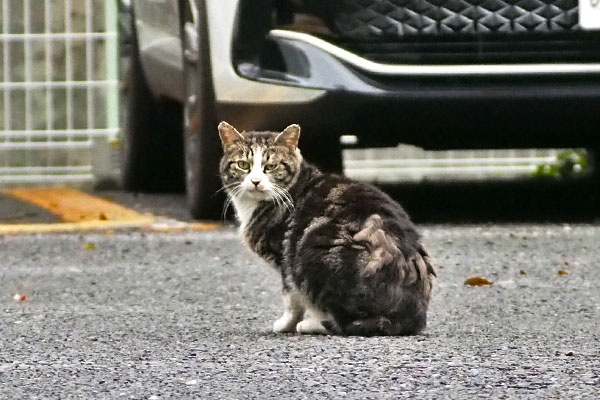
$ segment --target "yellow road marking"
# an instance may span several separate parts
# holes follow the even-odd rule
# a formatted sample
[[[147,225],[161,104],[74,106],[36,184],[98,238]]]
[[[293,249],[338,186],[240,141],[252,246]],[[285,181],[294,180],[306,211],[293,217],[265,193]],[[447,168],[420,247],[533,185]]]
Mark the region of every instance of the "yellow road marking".
[[[147,229],[152,231],[161,232],[169,232],[192,231],[215,230],[221,227],[218,223],[205,223],[195,222],[189,223],[178,221],[173,225],[173,220],[167,220],[170,222],[164,223],[159,219],[152,224],[142,227],[142,229]]]
[[[150,215],[144,215],[115,203],[73,189],[63,188],[29,188],[25,189],[8,189],[0,190],[1,193],[12,196],[21,200],[35,205],[60,217],[65,222],[55,223],[8,224],[0,224],[0,234],[56,233],[67,232],[109,230],[127,228],[141,228],[153,231],[169,232],[176,231],[187,231],[210,230],[218,229],[220,225],[212,223],[188,223]]]
[[[26,188],[24,189],[5,189],[2,192],[29,203],[33,204],[54,214],[60,217],[62,221],[67,222],[108,221],[138,221],[142,220],[147,223],[148,217],[140,214],[133,210],[124,207],[115,203],[69,188]]]
[[[144,224],[139,221],[134,222],[130,221],[90,221],[74,223],[49,223],[45,224],[41,223],[37,224],[8,224],[0,225],[0,234],[21,234],[44,233],[62,233],[111,229],[132,228],[137,228],[151,223],[153,219],[149,218]]]
[[[106,230],[108,235],[114,235],[114,229],[139,228],[150,231],[163,232],[198,231],[209,230],[214,230],[220,228],[220,225],[211,223],[184,223],[175,227],[165,227],[160,223],[156,223],[154,219],[150,218],[145,223],[128,221],[91,221],[75,223],[21,224],[8,224],[0,225],[0,235],[5,234],[24,234],[47,233],[64,233],[90,231],[101,231]]]

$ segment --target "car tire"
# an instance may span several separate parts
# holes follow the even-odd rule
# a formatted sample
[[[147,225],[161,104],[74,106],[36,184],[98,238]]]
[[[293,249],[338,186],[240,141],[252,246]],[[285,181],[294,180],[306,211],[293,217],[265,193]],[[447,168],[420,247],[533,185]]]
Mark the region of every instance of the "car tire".
[[[159,102],[155,99],[149,87],[142,68],[135,29],[132,22],[132,43],[129,69],[124,79],[124,85],[126,101],[126,113],[124,127],[121,140],[121,176],[123,189],[135,192],[165,192],[182,191],[184,187],[183,146],[181,135],[177,133],[182,131],[182,106],[176,102],[166,101]]]
[[[183,137],[185,160],[186,190],[188,207],[191,216],[196,219],[218,219],[221,214],[223,202],[223,195],[218,193],[221,183],[219,176],[219,163],[221,152],[220,142],[218,136],[214,92],[212,82],[212,78],[208,36],[203,1],[198,3],[198,21],[195,25],[188,16],[184,20],[183,33],[184,81],[185,93],[183,125],[184,129]],[[190,29],[189,23],[198,36],[191,41],[184,30]]]

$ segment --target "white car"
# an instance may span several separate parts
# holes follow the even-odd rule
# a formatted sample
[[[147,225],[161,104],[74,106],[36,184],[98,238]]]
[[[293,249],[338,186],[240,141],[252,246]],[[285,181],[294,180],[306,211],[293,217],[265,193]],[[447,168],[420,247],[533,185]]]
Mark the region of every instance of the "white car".
[[[223,119],[244,130],[279,130],[293,122],[302,125],[301,147],[307,158],[328,170],[341,171],[340,134],[356,135],[359,147],[388,146],[401,142],[415,144],[429,149],[527,147],[600,147],[600,1],[589,0],[382,0],[132,0],[127,8],[131,13],[131,67],[126,82],[129,90],[127,122],[124,131],[123,181],[125,189],[142,191],[176,189],[185,185],[191,213],[195,218],[218,218],[223,200],[215,192],[219,189],[218,162],[221,153],[216,126]]]

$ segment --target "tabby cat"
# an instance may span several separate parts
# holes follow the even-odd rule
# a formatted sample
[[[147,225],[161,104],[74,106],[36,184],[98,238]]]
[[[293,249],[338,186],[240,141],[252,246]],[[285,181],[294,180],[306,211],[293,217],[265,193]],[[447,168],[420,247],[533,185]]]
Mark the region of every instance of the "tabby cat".
[[[239,132],[226,122],[221,122],[218,128],[224,151],[220,166],[221,179],[228,196],[227,206],[233,203],[245,244],[279,271],[282,277],[284,313],[273,325],[274,332],[296,332],[304,334],[383,335],[415,335],[424,328],[434,273],[428,254],[420,243],[419,235],[402,207],[377,188],[341,176],[323,173],[304,160],[298,148],[300,129],[299,125],[290,125],[282,132]]]

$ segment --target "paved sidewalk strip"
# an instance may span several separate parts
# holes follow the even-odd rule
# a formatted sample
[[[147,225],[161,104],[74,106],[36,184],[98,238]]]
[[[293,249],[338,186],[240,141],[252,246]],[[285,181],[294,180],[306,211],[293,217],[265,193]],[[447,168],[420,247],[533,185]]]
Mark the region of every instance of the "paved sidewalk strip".
[[[64,222],[54,223],[4,224],[0,224],[0,234],[73,232],[130,228],[139,228],[160,231],[200,230],[213,230],[219,228],[219,224],[209,223],[187,223],[166,218],[143,214],[110,201],[90,195],[74,189],[66,188],[22,188],[0,190],[1,194],[8,195],[27,203],[32,204],[58,216]]]
[[[6,189],[1,192],[5,193],[21,200],[35,205],[59,216],[65,222],[110,221],[120,221],[141,222],[146,223],[154,217],[142,215],[137,212],[114,203],[71,188],[26,188],[24,189]]]

